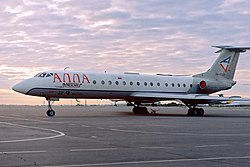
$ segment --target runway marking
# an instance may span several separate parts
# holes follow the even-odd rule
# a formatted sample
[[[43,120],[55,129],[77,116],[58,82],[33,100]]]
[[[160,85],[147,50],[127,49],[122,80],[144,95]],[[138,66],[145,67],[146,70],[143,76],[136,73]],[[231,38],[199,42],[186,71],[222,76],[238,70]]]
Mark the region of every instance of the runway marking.
[[[13,114],[9,114],[13,116],[21,117],[21,115]]]
[[[81,127],[90,127],[92,126],[85,125],[81,125]]]
[[[186,162],[199,161],[203,161],[220,160],[224,160],[241,159],[250,159],[250,155],[246,155],[248,156],[229,157],[216,157],[198,158],[181,159],[177,159],[161,160],[143,161],[130,161],[124,162],[126,161],[118,162],[102,163],[84,164],[67,165],[63,165],[47,166],[44,167],[81,167],[79,166],[83,167],[98,166],[103,166],[120,165],[124,165],[141,164],[145,164],[162,163],[180,162]]]
[[[12,151],[10,152],[0,152],[0,154],[23,154],[36,153],[45,153],[48,151]]]
[[[215,133],[208,133],[206,134],[202,133],[204,134],[200,133],[167,133],[165,134],[176,135],[191,136],[211,136],[215,137],[213,136],[218,137],[226,137],[241,136],[250,136],[250,133],[239,133],[241,134],[234,133],[236,134],[232,133],[225,133],[227,134],[219,133],[221,134]]]
[[[174,147],[139,147],[142,149],[174,149]]]
[[[45,137],[33,138],[27,139],[11,140],[1,141],[0,139],[0,143],[8,143],[23,142],[31,141],[44,140],[56,138],[61,137],[66,135],[62,132],[56,130],[43,128],[35,127],[34,127],[23,125],[16,124],[4,122],[0,122],[0,124],[3,124],[13,126],[25,128],[31,129],[35,129],[44,131],[48,131],[59,134],[57,135],[56,135]]]
[[[139,127],[151,126],[154,127],[176,127],[172,125],[156,124],[146,124],[144,125],[136,125]]]
[[[206,136],[221,137],[225,137],[242,136],[250,136],[250,133],[242,133],[238,134],[230,133],[222,134],[224,133],[217,134],[219,133],[208,133],[206,134],[202,133],[204,134],[198,133],[188,133],[182,132],[184,133],[180,132],[170,133],[156,132],[152,132],[140,131],[132,130],[116,129],[113,128],[108,130],[119,132],[133,133],[150,134],[166,134],[171,135],[188,136]]]
[[[229,145],[227,144],[222,144],[220,145],[203,145],[195,146],[196,148],[200,148],[213,147],[225,147]]]
[[[98,148],[94,149],[71,149],[70,152],[75,152],[88,151],[108,151],[117,150],[117,148]]]
[[[29,121],[36,122],[49,123],[62,123],[60,122],[55,122],[40,120],[34,119],[30,119],[18,117],[4,116],[0,116],[1,118],[5,118],[19,120]]]
[[[98,127],[97,128],[97,129],[104,130],[106,128]]]
[[[163,133],[157,132],[148,132],[142,131],[128,130],[114,129],[110,129],[111,131],[122,132],[131,133],[135,133],[148,134],[161,134]]]

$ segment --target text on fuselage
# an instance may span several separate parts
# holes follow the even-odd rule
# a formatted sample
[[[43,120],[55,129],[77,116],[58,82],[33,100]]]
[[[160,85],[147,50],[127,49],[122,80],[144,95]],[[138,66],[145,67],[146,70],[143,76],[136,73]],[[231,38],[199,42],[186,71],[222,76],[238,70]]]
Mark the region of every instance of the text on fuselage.
[[[54,73],[54,78],[53,82],[56,83],[54,82],[67,83],[74,83],[79,84],[90,83],[89,78],[88,79],[87,75],[83,74],[73,73],[63,73],[60,77],[60,74],[56,73]]]

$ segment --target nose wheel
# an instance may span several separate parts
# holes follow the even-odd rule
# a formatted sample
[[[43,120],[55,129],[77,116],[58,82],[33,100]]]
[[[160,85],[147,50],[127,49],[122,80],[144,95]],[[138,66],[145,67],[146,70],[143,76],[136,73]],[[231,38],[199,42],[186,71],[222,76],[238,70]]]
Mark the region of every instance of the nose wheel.
[[[47,112],[47,116],[51,117],[55,116],[55,111],[53,109],[49,109]]]

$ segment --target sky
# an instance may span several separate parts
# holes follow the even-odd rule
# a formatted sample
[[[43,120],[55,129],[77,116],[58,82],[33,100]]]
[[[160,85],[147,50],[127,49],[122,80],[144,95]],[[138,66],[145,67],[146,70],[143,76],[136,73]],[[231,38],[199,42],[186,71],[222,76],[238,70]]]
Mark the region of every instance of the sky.
[[[213,53],[218,50],[211,45],[231,45],[250,46],[250,1],[244,0],[218,0],[214,1],[208,0],[191,1],[183,0],[60,0],[1,0],[0,7],[0,104],[43,104],[45,100],[43,98],[27,96],[16,93],[11,88],[14,84],[32,76],[41,71],[53,69],[63,69],[68,66],[71,70],[103,72],[105,71],[119,73],[129,71],[152,74],[156,73],[179,74],[192,75],[206,71],[219,54]],[[246,52],[240,57],[235,78],[237,84],[233,89],[221,92],[227,95],[239,95],[250,98],[250,52]],[[71,99],[60,103],[73,103]]]

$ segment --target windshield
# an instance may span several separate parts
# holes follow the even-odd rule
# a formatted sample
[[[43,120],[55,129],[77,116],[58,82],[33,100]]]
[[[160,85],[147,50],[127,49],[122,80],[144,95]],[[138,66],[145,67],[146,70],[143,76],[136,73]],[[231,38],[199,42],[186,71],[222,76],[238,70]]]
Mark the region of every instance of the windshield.
[[[45,73],[39,73],[34,76],[36,77],[45,77],[47,73],[43,72]]]
[[[49,73],[45,76],[48,77],[52,77],[53,75],[53,73]]]

